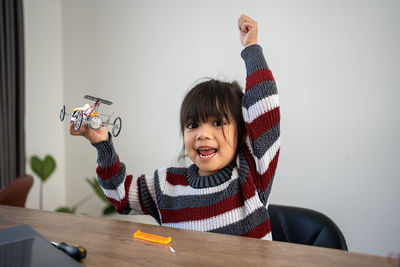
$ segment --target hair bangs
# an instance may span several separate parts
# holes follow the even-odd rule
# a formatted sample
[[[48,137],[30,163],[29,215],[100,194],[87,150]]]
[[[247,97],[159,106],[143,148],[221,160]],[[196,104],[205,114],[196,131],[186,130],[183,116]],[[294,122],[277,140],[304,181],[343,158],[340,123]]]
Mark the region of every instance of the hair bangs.
[[[225,120],[230,121],[228,103],[229,99],[228,98],[229,94],[224,89],[219,86],[220,81],[210,80],[202,83],[193,88],[186,96],[182,104],[181,111],[181,127],[191,123],[206,122],[211,118],[214,118],[218,120]]]

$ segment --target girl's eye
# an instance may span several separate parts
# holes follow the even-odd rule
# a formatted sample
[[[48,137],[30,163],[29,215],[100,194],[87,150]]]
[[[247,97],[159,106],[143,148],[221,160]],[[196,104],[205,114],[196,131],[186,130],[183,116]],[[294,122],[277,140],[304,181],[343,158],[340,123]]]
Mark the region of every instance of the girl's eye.
[[[216,126],[222,126],[226,124],[225,122],[218,120],[216,121],[214,121],[213,125]]]
[[[198,127],[198,125],[194,123],[191,123],[186,126],[188,129],[193,129]]]

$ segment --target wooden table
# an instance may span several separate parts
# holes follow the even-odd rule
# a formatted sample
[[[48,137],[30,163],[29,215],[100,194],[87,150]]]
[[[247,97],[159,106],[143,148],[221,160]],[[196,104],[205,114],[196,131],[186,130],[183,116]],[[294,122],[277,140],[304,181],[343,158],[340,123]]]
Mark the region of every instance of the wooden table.
[[[309,246],[273,241],[266,241],[243,237],[184,230],[103,218],[88,217],[83,215],[69,214],[12,207],[0,205],[0,229],[6,228],[22,224],[28,224],[49,241],[64,242],[71,244],[77,243],[85,247],[89,253],[82,262],[84,266],[198,266],[277,266],[391,266],[386,258],[377,256]],[[161,245],[133,239],[133,233],[140,229],[144,232],[173,237],[170,245]],[[175,252],[170,251],[171,245]]]

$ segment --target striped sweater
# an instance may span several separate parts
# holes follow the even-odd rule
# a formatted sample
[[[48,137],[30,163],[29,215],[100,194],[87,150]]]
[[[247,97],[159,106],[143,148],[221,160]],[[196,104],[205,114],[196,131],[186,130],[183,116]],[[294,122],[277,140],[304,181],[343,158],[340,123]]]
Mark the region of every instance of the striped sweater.
[[[99,182],[106,196],[118,212],[124,214],[148,214],[154,217],[160,225],[192,230],[204,231],[272,240],[268,210],[270,192],[277,165],[280,148],[280,112],[277,91],[274,79],[263,56],[262,49],[258,44],[244,48],[241,55],[245,62],[247,73],[245,93],[242,102],[242,109],[247,133],[246,144],[233,162],[215,174],[207,176],[198,176],[198,168],[194,164],[186,168],[173,167],[157,169],[153,176],[142,175],[136,179],[126,173],[126,168],[116,153],[110,135],[109,140],[94,144],[98,152],[98,165],[97,172]]]

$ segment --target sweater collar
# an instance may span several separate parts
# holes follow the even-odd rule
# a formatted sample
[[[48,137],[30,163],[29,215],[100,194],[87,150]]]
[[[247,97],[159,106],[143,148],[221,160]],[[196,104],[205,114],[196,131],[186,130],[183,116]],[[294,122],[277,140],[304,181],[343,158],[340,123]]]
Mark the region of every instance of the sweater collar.
[[[211,175],[205,176],[199,176],[198,174],[198,170],[199,168],[194,164],[190,165],[188,169],[187,176],[187,180],[189,185],[194,188],[203,188],[214,187],[219,185],[227,181],[231,178],[233,168],[235,164],[234,161],[217,173]]]

